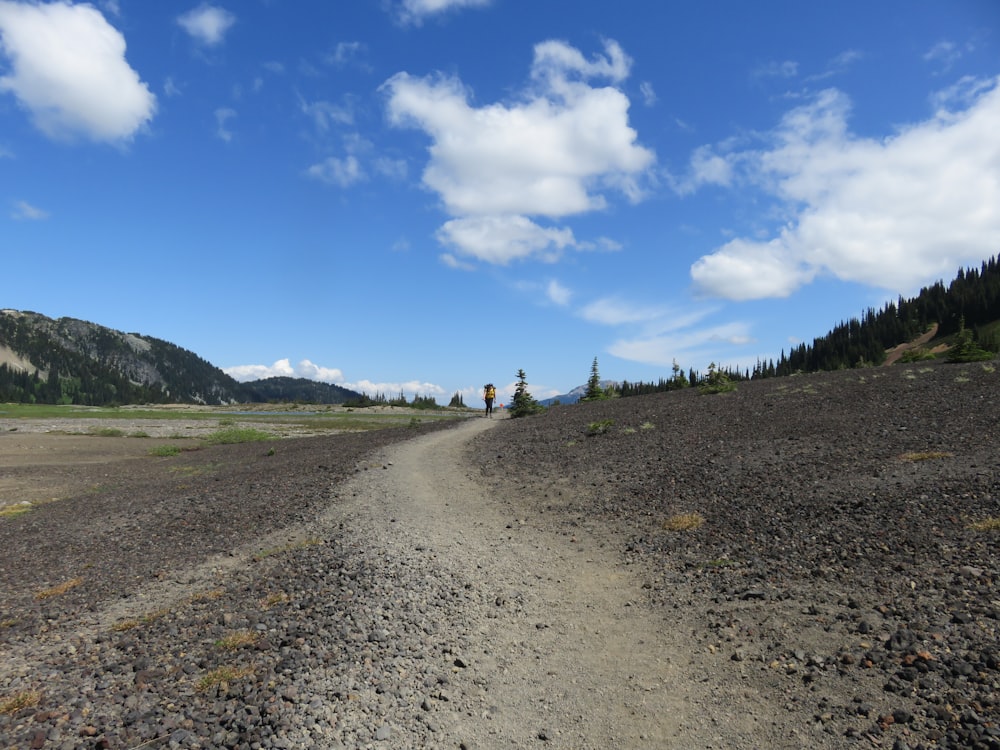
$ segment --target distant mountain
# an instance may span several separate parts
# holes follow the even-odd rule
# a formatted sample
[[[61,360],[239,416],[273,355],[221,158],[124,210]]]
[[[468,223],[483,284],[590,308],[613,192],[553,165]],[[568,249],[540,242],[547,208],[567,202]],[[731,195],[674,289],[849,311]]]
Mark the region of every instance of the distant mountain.
[[[0,309],[0,402],[102,405],[145,403],[199,403],[209,405],[291,400],[338,404],[361,395],[336,386],[288,378],[274,378],[246,383],[240,383],[194,353],[163,340],[134,333],[125,333],[93,323],[67,317],[53,319],[35,312]]]
[[[550,406],[557,401],[562,405],[572,404],[576,403],[586,394],[587,388],[587,384],[583,384],[572,389],[569,393],[552,397],[538,402],[547,407]],[[612,380],[601,380],[600,385],[603,390],[609,387],[619,388],[620,382]]]
[[[323,404],[338,404],[353,400],[360,399],[362,394],[336,385],[301,378],[279,377],[272,377],[243,384],[245,389],[251,393],[253,402],[301,402]]]

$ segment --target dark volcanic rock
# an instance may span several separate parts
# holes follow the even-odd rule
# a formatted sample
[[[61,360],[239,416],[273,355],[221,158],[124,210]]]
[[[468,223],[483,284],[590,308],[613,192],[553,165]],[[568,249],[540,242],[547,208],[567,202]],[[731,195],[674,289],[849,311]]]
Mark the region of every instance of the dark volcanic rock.
[[[906,732],[908,746],[1000,747],[1000,673],[997,669],[999,532],[973,530],[972,522],[1000,516],[1000,379],[994,363],[960,365],[933,364],[847,371],[743,383],[732,394],[702,395],[693,390],[555,408],[480,436],[478,452],[498,458],[482,467],[486,478],[539,501],[568,524],[605,523],[627,530],[627,557],[645,570],[652,599],[667,612],[683,606],[693,620],[693,637],[709,648],[729,640],[733,662],[758,661],[750,676],[762,691],[782,690],[814,705],[827,730],[849,737],[868,735],[888,747],[884,734]],[[867,694],[885,717],[873,726],[858,721],[850,701]],[[666,522],[675,515],[697,513],[705,520],[697,530],[669,531]],[[612,421],[609,430],[592,436],[590,423]]]

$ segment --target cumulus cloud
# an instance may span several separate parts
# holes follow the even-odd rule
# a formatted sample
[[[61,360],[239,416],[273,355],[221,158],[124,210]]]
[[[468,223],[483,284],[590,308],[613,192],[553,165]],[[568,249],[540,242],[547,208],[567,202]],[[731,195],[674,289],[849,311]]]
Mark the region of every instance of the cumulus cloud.
[[[177,23],[192,37],[200,43],[207,46],[215,46],[222,43],[227,32],[236,23],[236,17],[230,12],[222,8],[208,4],[204,4],[183,14],[177,18]]]
[[[736,238],[695,262],[690,271],[696,286],[706,294],[737,300],[786,296],[821,274],[902,294],[913,294],[919,287],[954,272],[954,268],[983,260],[1000,248],[1000,116],[1000,78],[989,81],[964,81],[961,92],[934,98],[941,107],[928,120],[907,126],[883,139],[860,138],[849,131],[850,102],[843,93],[830,89],[786,114],[763,150],[718,154],[731,166],[729,181],[738,186],[754,185],[778,201],[791,218],[772,238]],[[961,107],[946,108],[948,102],[962,102]]]
[[[556,261],[560,250],[575,244],[572,231],[568,229],[546,228],[539,226],[526,217],[519,215],[466,216],[448,221],[437,231],[437,238],[443,244],[483,261],[500,265],[506,264],[512,260],[540,256],[543,260]],[[476,252],[469,252],[472,247]]]
[[[468,8],[486,7],[491,4],[492,0],[402,0],[397,9],[399,19],[404,23],[419,25],[428,17],[439,15],[447,11]]]
[[[291,365],[290,359],[285,358],[277,361],[270,365],[240,365],[228,368],[222,368],[224,372],[238,381],[243,382],[264,379],[272,377],[294,377],[329,383],[341,384],[344,374],[338,369],[319,366],[307,359],[303,359],[295,367]]]
[[[0,0],[0,51],[9,61],[7,73],[0,77],[0,91],[13,94],[41,131],[51,138],[66,139],[82,136],[95,141],[116,142],[128,141],[153,118],[157,99],[125,60],[126,44],[124,37],[92,6],[61,3],[30,4]]]
[[[439,239],[457,253],[484,262],[499,264],[535,256],[548,260],[575,243],[571,229],[542,224],[607,207],[609,191],[621,192],[632,201],[642,198],[641,179],[656,158],[652,151],[638,144],[636,131],[628,125],[629,99],[615,86],[593,86],[591,79],[604,79],[618,84],[627,77],[632,62],[616,42],[608,40],[602,54],[589,58],[563,41],[548,41],[535,46],[530,85],[516,101],[473,107],[470,94],[459,79],[445,76],[417,77],[401,72],[384,83],[389,121],[396,126],[419,128],[431,138],[430,158],[422,177],[423,184],[440,196],[445,211],[454,218],[439,230]]]

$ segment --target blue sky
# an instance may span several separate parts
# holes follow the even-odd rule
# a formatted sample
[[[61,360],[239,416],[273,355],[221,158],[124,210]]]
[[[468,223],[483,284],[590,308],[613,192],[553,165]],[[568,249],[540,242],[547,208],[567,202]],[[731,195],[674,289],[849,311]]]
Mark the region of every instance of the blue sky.
[[[435,396],[443,404],[459,390],[471,406],[488,380],[508,399],[519,367],[526,371],[532,394],[542,399],[586,382],[595,355],[603,378],[649,381],[670,374],[672,362],[703,371],[712,362],[745,368],[826,332],[834,325],[1000,253],[1000,5],[994,0],[846,0],[839,3],[478,0],[246,0],[202,4],[141,0],[41,3],[0,0],[0,307],[82,319],[172,341],[243,380],[277,374],[313,378],[373,393]]]

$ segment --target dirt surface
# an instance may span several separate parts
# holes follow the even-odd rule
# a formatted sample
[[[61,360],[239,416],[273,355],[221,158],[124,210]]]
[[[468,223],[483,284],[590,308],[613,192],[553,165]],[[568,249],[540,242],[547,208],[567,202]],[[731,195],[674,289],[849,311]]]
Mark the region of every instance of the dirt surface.
[[[133,454],[129,438],[0,435],[1,476],[59,484],[61,498],[0,521],[0,700],[26,685],[40,688],[43,704],[0,718],[0,746],[64,747],[69,726],[112,748],[168,739],[178,747],[429,747],[1000,748],[999,532],[976,530],[974,522],[1000,517],[1000,377],[990,363],[851,371],[740,384],[734,393],[704,396],[694,390],[553,409],[529,420],[471,420],[453,429],[420,428],[205,449],[163,459]],[[218,630],[219,614],[258,623],[275,647],[247,654],[257,677],[214,698],[186,688],[184,677],[216,659],[197,633]],[[155,695],[155,709],[137,713],[135,686],[91,664],[160,663],[160,677],[145,676],[138,700]],[[108,640],[113,623],[165,607],[172,612],[145,624],[141,636]],[[72,724],[74,685],[102,721]],[[232,705],[275,705],[252,726],[232,718]],[[280,590],[288,610],[260,615],[260,595]],[[318,662],[308,650],[340,648],[343,663]],[[279,560],[255,562],[255,553],[281,544],[289,548]],[[678,532],[670,527],[681,514],[702,520],[699,527]],[[220,593],[204,610],[190,598],[206,588]],[[340,686],[354,669],[371,689]],[[299,550],[293,544],[312,535],[326,542]],[[336,623],[365,620],[364,635]],[[48,679],[33,679],[33,664],[45,663]],[[75,584],[57,595],[38,596],[67,581]]]

